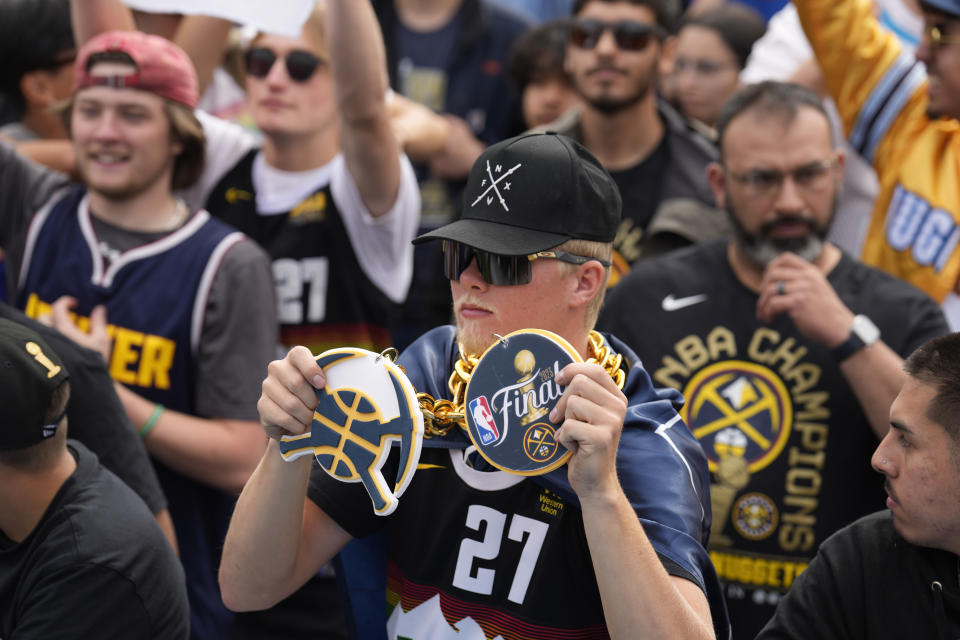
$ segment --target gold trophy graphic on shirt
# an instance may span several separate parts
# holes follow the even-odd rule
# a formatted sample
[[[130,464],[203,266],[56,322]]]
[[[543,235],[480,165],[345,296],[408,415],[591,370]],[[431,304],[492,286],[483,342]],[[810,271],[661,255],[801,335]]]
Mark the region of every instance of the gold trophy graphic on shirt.
[[[728,520],[732,504],[738,492],[748,484],[750,477],[747,460],[744,456],[747,446],[747,436],[738,429],[731,427],[718,433],[714,442],[714,449],[719,458],[715,475],[717,482],[711,484],[711,506],[715,524],[720,523],[712,535],[712,542],[729,545],[733,542],[723,533]]]
[[[526,396],[529,392],[534,392],[535,386],[534,373],[536,369],[536,359],[531,351],[525,349],[518,352],[514,359],[514,370],[521,376],[517,381],[517,385],[524,385],[519,388],[519,392],[521,396]],[[534,403],[529,403],[527,413],[521,418],[520,422],[521,426],[526,426],[534,422],[548,414],[549,410],[546,406],[537,407]]]

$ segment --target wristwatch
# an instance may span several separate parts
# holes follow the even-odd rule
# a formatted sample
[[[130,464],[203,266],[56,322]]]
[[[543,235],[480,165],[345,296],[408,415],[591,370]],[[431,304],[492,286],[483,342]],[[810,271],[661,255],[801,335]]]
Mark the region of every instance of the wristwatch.
[[[880,330],[866,315],[859,314],[854,317],[850,330],[850,334],[846,341],[833,349],[833,355],[837,362],[842,362],[861,349],[866,347],[872,344],[878,340],[880,336]]]

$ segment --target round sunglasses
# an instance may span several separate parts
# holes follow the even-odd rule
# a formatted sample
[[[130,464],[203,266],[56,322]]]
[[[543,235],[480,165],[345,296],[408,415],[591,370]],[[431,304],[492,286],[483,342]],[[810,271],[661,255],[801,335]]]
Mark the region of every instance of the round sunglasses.
[[[655,39],[663,39],[667,33],[657,25],[632,21],[605,22],[593,19],[580,19],[573,21],[570,31],[570,42],[577,47],[584,49],[594,49],[606,30],[611,30],[618,47],[625,51],[642,51]]]
[[[567,263],[580,265],[594,260],[606,267],[611,266],[610,262],[596,258],[581,256],[558,250],[551,250],[522,255],[504,255],[483,251],[455,241],[443,240],[442,244],[444,276],[450,280],[458,280],[475,257],[482,278],[486,283],[497,286],[509,286],[527,284],[532,280],[532,262],[538,259],[556,259]]]
[[[301,50],[293,50],[283,58],[287,74],[291,80],[301,83],[307,81],[314,73],[320,65],[325,64],[325,60],[309,52]],[[270,72],[278,57],[275,52],[267,48],[260,47],[248,49],[244,55],[245,68],[247,73],[257,78],[265,78]]]

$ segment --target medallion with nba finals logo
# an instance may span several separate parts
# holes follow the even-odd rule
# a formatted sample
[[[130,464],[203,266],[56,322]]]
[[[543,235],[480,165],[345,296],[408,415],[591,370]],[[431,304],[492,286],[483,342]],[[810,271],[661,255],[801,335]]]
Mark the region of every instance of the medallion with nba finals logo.
[[[304,455],[312,454],[328,474],[344,482],[362,482],[372,500],[375,513],[385,516],[393,512],[416,470],[421,450],[424,425],[415,390],[403,372],[389,357],[357,348],[339,348],[324,352],[315,359],[326,375],[326,387],[316,391],[319,402],[316,408],[310,433],[282,437],[279,444],[283,459],[290,461]],[[393,486],[383,477],[381,470],[395,441],[400,442],[400,460]]]
[[[469,436],[483,458],[498,469],[520,475],[540,475],[565,464],[572,453],[557,442],[556,433],[559,426],[551,423],[548,416],[564,390],[555,381],[558,372],[568,364],[583,361],[575,349],[561,337],[548,331],[532,329],[511,333],[495,342],[482,356],[472,373],[466,391],[465,412]]]

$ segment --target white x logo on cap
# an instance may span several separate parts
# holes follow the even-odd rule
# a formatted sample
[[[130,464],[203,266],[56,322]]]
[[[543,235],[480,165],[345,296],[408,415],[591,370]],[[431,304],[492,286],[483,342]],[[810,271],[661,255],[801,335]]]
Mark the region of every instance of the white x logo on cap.
[[[471,205],[472,208],[485,197],[487,197],[487,204],[491,204],[493,200],[493,196],[486,196],[492,189],[500,203],[507,212],[509,208],[498,187],[498,184],[523,165],[519,163],[495,180],[491,170],[489,159],[486,163],[486,170],[491,183],[483,193],[481,193]],[[504,190],[509,190],[510,183],[506,183]],[[497,172],[501,172],[501,165],[497,165]],[[482,181],[481,186],[486,185],[486,179]]]

